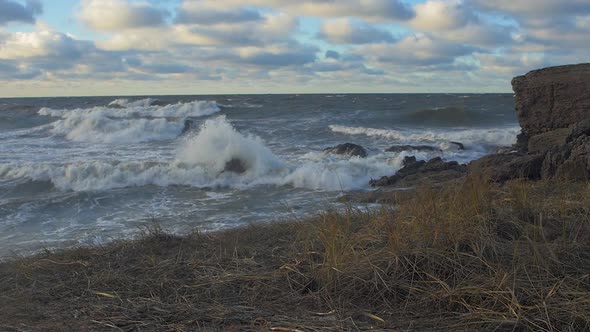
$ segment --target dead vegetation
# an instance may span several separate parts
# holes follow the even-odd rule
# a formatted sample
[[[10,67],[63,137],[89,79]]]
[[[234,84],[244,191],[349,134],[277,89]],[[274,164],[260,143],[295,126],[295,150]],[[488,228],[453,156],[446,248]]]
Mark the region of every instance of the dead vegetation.
[[[121,330],[126,331],[266,330],[274,331],[392,330],[397,331],[416,330],[577,331],[590,330],[590,185],[579,183],[533,182],[515,181],[499,187],[474,176],[442,190],[423,185],[412,195],[401,195],[393,205],[385,205],[378,211],[361,211],[350,208],[339,212],[324,212],[310,220],[257,226],[211,234],[169,235],[157,227],[149,228],[139,240],[112,243],[106,246],[43,253],[32,257],[17,258],[0,264],[0,330],[23,331]]]

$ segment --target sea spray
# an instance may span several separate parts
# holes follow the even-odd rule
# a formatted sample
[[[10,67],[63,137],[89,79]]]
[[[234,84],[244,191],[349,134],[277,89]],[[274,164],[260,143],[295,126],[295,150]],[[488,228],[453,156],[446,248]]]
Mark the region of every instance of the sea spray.
[[[224,115],[204,121],[196,135],[187,137],[179,143],[174,160],[158,162],[152,161],[131,161],[127,162],[99,161],[76,162],[67,164],[51,163],[21,164],[15,163],[0,165],[0,178],[26,178],[36,181],[50,181],[58,190],[87,191],[104,191],[109,189],[150,185],[162,186],[181,185],[203,188],[248,188],[265,185],[276,186],[288,186],[316,190],[344,190],[366,188],[370,179],[386,174],[391,174],[400,167],[402,154],[395,158],[385,155],[376,155],[365,158],[329,155],[319,151],[288,160],[284,160],[273,153],[258,136],[238,132]],[[226,164],[233,159],[239,159],[245,166],[244,175],[225,171]],[[80,134],[90,135],[90,132],[80,131]]]
[[[234,159],[241,161],[245,168],[246,172],[245,176],[256,178],[267,174],[273,171],[279,170],[283,166],[283,162],[266,147],[260,138],[253,135],[244,135],[235,130],[232,125],[228,122],[225,116],[220,116],[213,119],[206,120],[196,135],[187,139],[178,151],[178,160],[185,163],[202,167],[213,171],[219,173],[223,172],[227,163]]]

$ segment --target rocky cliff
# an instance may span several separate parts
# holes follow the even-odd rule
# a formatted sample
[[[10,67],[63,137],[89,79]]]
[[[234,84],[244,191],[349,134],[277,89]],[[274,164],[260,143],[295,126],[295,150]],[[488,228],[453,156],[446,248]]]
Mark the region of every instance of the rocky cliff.
[[[515,93],[516,114],[524,133],[530,137],[545,132],[560,128],[566,128],[581,120],[590,118],[590,63],[546,68],[532,71],[522,76],[515,77],[512,81],[512,86]]]
[[[523,76],[515,77],[512,81],[513,89],[515,93],[516,112],[522,131],[516,146],[518,152],[492,154],[470,163],[469,168],[471,172],[487,173],[493,180],[502,181],[517,178],[539,179],[556,178],[567,180],[590,180],[590,63],[555,67],[532,71]]]

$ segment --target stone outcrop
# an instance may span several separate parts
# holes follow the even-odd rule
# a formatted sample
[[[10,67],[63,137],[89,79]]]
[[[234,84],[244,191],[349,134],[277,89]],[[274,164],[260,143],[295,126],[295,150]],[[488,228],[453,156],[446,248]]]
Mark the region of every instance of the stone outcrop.
[[[404,160],[404,167],[394,175],[371,181],[371,186],[410,186],[425,180],[436,183],[444,182],[464,175],[466,171],[486,175],[493,181],[502,182],[513,179],[522,178],[534,180],[555,178],[569,181],[590,180],[590,63],[539,69],[514,78],[512,84],[515,94],[515,104],[517,116],[522,129],[514,146],[499,149],[494,153],[473,161],[467,166],[452,162],[445,162],[438,158],[427,161],[416,161],[414,157]]]
[[[323,150],[326,153],[345,155],[356,156],[363,158],[367,157],[367,151],[361,146],[356,144],[350,143],[344,143],[333,147],[329,147]]]
[[[515,77],[512,81],[512,87],[516,94],[515,101],[517,117],[524,133],[531,137],[538,134],[560,128],[565,128],[590,117],[590,64],[571,65],[546,68],[532,71],[523,76]]]
[[[500,182],[518,178],[523,178],[536,180],[540,178],[541,171],[545,155],[539,154],[505,153],[491,154],[477,160],[471,162],[468,166],[468,172],[482,174],[489,178],[493,181]]]
[[[556,178],[566,180],[590,180],[590,64],[575,65],[547,68],[533,71],[513,79],[512,84],[515,92],[516,112],[522,131],[512,150],[505,149],[498,153],[486,156],[469,164],[469,171],[486,174],[493,180],[500,182],[516,178],[539,179]]]
[[[385,176],[379,179],[370,181],[371,186],[400,186],[402,187],[413,186],[422,181],[429,181],[433,183],[438,183],[458,178],[464,176],[467,170],[466,166],[455,161],[445,162],[439,156],[428,161],[417,161],[415,157],[405,157],[402,168],[395,174],[391,176]]]
[[[529,153],[544,153],[553,148],[561,146],[565,144],[572,131],[571,128],[561,128],[535,135],[529,138],[528,141],[527,148]]]

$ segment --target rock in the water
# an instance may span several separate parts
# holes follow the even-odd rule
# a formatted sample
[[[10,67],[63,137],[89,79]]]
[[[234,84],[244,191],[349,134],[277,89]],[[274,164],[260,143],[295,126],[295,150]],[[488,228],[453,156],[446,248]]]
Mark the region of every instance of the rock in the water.
[[[590,63],[546,68],[532,71],[523,76],[515,77],[511,82],[516,95],[516,113],[524,133],[530,136],[559,128],[565,128],[590,117]]]
[[[238,174],[242,174],[246,172],[247,171],[247,167],[245,162],[238,158],[233,158],[227,162],[226,163],[224,168],[224,172],[233,172]]]
[[[424,145],[394,145],[396,146],[392,146],[385,150],[387,152],[397,152],[397,153],[405,151],[440,151],[440,149],[432,146]]]
[[[385,176],[377,180],[370,180],[370,186],[413,186],[423,181],[428,181],[434,183],[438,183],[458,178],[464,176],[466,172],[466,166],[455,161],[445,162],[440,157],[434,158],[428,161],[416,161],[414,157],[406,157],[404,160],[404,165],[396,174],[389,177]]]
[[[417,160],[415,156],[405,156],[402,162],[402,166],[408,166],[417,162]]]
[[[464,144],[460,143],[461,142],[456,142],[452,141],[448,143],[455,146],[457,146],[455,147],[459,150],[465,150],[465,148]]]
[[[353,156],[357,156],[363,158],[367,157],[367,153],[365,149],[361,146],[356,144],[350,143],[343,143],[345,144],[340,144],[334,147],[329,147],[323,150],[325,153],[340,154],[348,155]]]

